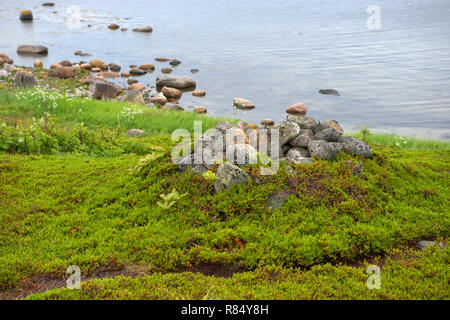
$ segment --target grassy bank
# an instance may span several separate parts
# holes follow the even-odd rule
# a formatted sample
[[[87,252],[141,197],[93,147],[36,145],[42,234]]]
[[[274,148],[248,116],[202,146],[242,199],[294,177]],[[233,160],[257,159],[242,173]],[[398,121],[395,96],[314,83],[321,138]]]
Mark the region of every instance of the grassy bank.
[[[420,239],[437,239],[446,243],[450,233],[450,222],[448,208],[450,157],[450,148],[444,143],[425,151],[411,148],[371,144],[374,154],[373,159],[361,159],[345,155],[334,161],[317,161],[311,165],[298,165],[291,176],[283,167],[277,175],[262,178],[252,166],[245,170],[265,183],[231,188],[229,192],[215,193],[212,182],[189,172],[181,174],[169,158],[173,144],[167,134],[179,127],[192,130],[193,119],[203,119],[203,129],[214,126],[218,119],[186,112],[171,112],[119,103],[70,98],[31,90],[17,94],[11,91],[0,91],[0,182],[0,288],[3,292],[31,284],[41,279],[62,279],[69,265],[79,265],[85,277],[94,276],[103,270],[114,273],[116,278],[91,280],[83,285],[82,290],[64,290],[51,291],[31,298],[290,298],[449,298],[448,250],[430,249],[420,254],[408,250]],[[404,258],[382,264],[385,282],[381,290],[369,290],[364,286],[368,276],[363,261],[390,255],[402,256],[409,251]],[[270,210],[266,208],[270,194],[282,190],[289,195],[280,209]],[[184,196],[169,208],[160,207],[161,196],[174,189]],[[139,128],[148,132],[145,138],[129,138],[123,133],[129,128]],[[151,155],[143,171],[137,172],[132,170],[147,153]],[[191,272],[212,269],[215,278]],[[363,173],[355,175],[353,169],[357,161],[363,165]],[[231,270],[231,277],[223,277],[222,269]]]

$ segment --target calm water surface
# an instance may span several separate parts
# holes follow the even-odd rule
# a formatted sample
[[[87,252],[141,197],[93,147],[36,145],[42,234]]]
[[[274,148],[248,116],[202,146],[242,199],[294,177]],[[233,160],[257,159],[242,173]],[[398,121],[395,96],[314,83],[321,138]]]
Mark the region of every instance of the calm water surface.
[[[185,93],[180,103],[184,106],[204,105],[210,114],[224,116],[235,116],[255,123],[267,117],[282,121],[287,106],[298,101],[306,102],[310,114],[322,120],[336,119],[348,130],[358,130],[361,124],[373,129],[420,137],[450,139],[450,0],[387,0],[383,1],[347,0],[336,1],[314,0],[289,0],[281,2],[257,0],[234,0],[220,1],[202,0],[188,1],[170,0],[149,2],[133,0],[83,1],[79,0],[55,1],[56,7],[41,7],[41,1],[22,0],[10,1],[0,0],[0,50],[14,59],[16,64],[32,65],[35,58],[17,56],[16,47],[22,44],[41,44],[49,47],[49,55],[42,59],[47,68],[51,63],[67,59],[73,61],[84,59],[72,54],[77,50],[90,53],[108,63],[116,62],[125,70],[132,64],[154,63],[158,69],[152,74],[139,78],[140,83],[153,86],[160,69],[169,64],[154,62],[155,57],[177,58],[182,61],[172,74],[192,76],[197,82],[197,88],[206,90],[207,96],[200,99]],[[370,14],[365,11],[371,5],[378,5],[381,11],[381,30],[368,30],[366,22]],[[81,28],[73,30],[67,27],[68,6],[78,5],[81,10]],[[244,97],[254,101],[256,109],[246,112],[232,109],[231,102],[233,97]],[[18,16],[21,9],[32,9],[35,18],[33,23],[20,23]],[[131,27],[150,24],[154,30],[151,35],[132,32]],[[320,88],[335,88],[342,94],[338,97],[318,94]],[[108,30],[110,22],[130,28],[127,32]],[[190,68],[198,68],[201,72],[191,75]]]

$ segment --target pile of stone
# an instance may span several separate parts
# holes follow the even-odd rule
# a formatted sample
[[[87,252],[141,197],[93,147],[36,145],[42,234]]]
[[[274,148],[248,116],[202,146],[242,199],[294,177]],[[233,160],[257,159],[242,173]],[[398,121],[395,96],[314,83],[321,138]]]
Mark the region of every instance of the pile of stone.
[[[372,150],[367,144],[360,140],[349,136],[343,136],[343,130],[337,121],[329,120],[322,122],[315,118],[306,115],[307,109],[305,105],[299,102],[285,109],[288,114],[286,120],[278,123],[270,119],[263,120],[260,125],[241,122],[236,125],[226,121],[218,123],[213,132],[207,132],[195,140],[194,153],[177,160],[181,173],[189,167],[197,174],[201,174],[209,170],[214,170],[220,162],[217,172],[216,190],[227,189],[237,183],[241,184],[249,181],[249,176],[241,167],[250,164],[256,164],[258,159],[264,153],[273,160],[282,161],[293,164],[308,164],[318,159],[329,160],[335,159],[339,153],[346,152],[352,155],[359,156],[366,158],[372,156]]]

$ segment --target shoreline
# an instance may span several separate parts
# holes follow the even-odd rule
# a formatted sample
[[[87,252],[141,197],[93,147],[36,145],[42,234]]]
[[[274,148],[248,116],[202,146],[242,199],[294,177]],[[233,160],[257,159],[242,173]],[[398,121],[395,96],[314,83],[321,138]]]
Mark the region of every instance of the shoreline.
[[[105,70],[93,73],[91,70],[80,69],[78,72],[74,72],[69,78],[52,77],[48,74],[52,73],[52,69],[44,69],[39,63],[40,59],[36,59],[37,67],[16,66],[10,63],[8,68],[6,65],[0,66],[0,70],[4,70],[5,66],[9,71],[6,77],[0,73],[0,87],[14,89],[14,77],[17,71],[31,72],[35,77],[39,86],[43,85],[45,90],[72,93],[74,93],[85,97],[90,95],[89,84],[95,81],[100,81],[108,83],[110,79],[99,76],[103,74],[108,75],[115,72]],[[384,136],[385,140],[390,140],[395,142],[387,145],[396,145],[395,139],[403,141],[408,140],[423,143],[436,141],[446,144],[448,139],[432,139],[396,134],[385,129],[369,128],[372,134],[376,134],[380,137]],[[162,95],[161,91],[158,92],[157,86],[150,85],[144,89],[141,89],[143,100],[139,98],[135,100],[149,107],[162,106],[150,102],[153,100],[159,102]],[[183,93],[190,94],[194,89],[187,87],[188,91],[182,90],[176,98],[169,99],[165,98],[167,102],[173,103],[173,108],[177,109],[177,103]],[[124,98],[131,89],[122,85],[120,94],[117,98]],[[68,68],[58,64],[52,68],[54,69]],[[207,109],[203,107],[198,107],[199,111],[207,113]],[[351,135],[356,135],[362,127],[358,130],[348,132]],[[77,63],[70,65],[73,71]],[[223,118],[222,116],[213,115],[214,117]],[[195,107],[189,107],[190,111]],[[171,61],[168,58],[165,62]],[[374,139],[380,141],[383,139]],[[195,90],[195,92],[203,90]],[[201,102],[201,95],[199,99]],[[425,131],[429,129],[422,129]]]

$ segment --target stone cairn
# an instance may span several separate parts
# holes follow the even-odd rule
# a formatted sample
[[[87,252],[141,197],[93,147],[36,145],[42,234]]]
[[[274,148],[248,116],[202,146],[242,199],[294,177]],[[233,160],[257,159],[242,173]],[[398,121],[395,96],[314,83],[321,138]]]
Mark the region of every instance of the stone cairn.
[[[209,170],[213,170],[220,164],[216,173],[215,187],[217,192],[223,188],[228,189],[234,184],[246,184],[251,180],[249,175],[241,168],[246,165],[257,163],[257,158],[261,159],[261,154],[265,153],[273,160],[284,161],[291,164],[308,164],[317,159],[332,160],[341,152],[346,152],[353,155],[366,158],[372,156],[372,150],[367,144],[360,140],[349,136],[343,136],[343,130],[335,119],[322,122],[315,118],[306,115],[307,109],[303,103],[296,103],[286,108],[287,116],[285,121],[277,123],[270,119],[263,120],[260,125],[246,123],[241,121],[237,125],[224,121],[217,124],[213,132],[206,132],[195,141],[194,152],[177,160],[181,172],[185,172],[189,166],[196,174],[202,174]]]

